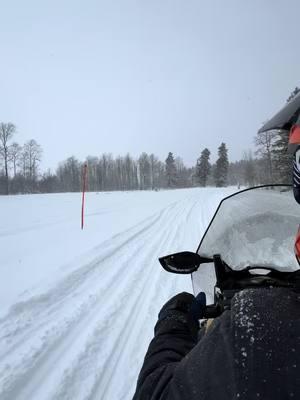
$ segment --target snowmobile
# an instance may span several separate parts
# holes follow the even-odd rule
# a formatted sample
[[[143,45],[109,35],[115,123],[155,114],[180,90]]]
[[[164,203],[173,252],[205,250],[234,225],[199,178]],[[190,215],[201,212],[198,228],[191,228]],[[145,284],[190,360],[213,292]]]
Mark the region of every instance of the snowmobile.
[[[158,259],[166,271],[179,274],[191,274],[194,296],[184,292],[172,297],[160,310],[154,332],[154,336],[147,351],[137,384],[134,400],[152,399],[193,400],[204,399],[227,400],[238,399],[251,400],[255,398],[280,400],[300,397],[300,380],[299,376],[300,352],[300,267],[294,252],[295,237],[297,233],[300,214],[299,205],[295,202],[292,185],[267,185],[243,190],[222,199],[195,252],[188,251],[169,255]]]
[[[191,274],[193,289],[195,296],[200,292],[205,292],[208,303],[203,311],[202,319],[215,318],[219,316],[226,310],[230,309],[233,296],[244,289],[254,289],[276,287],[288,288],[300,293],[300,272],[299,261],[295,254],[294,247],[300,219],[300,209],[293,196],[293,185],[263,185],[242,190],[227,197],[221,201],[202,238],[196,252],[186,251],[169,255],[159,258],[160,263],[166,271],[178,274]]]

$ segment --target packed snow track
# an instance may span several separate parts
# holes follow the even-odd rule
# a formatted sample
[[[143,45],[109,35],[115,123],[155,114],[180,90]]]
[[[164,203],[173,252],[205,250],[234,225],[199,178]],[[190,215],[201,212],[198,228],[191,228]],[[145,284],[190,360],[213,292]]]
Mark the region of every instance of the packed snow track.
[[[168,274],[160,268],[157,258],[170,252],[195,249],[219,201],[235,189],[218,189],[208,188],[153,192],[109,193],[89,193],[87,197],[87,217],[85,229],[81,232],[78,225],[80,204],[80,194],[21,196],[0,198],[0,218],[5,222],[0,229],[0,249],[4,262],[1,267],[1,301],[3,305],[0,318],[0,400],[84,399],[127,400],[132,398],[138,373],[151,338],[158,311],[166,300],[180,291],[192,291],[189,277]]]

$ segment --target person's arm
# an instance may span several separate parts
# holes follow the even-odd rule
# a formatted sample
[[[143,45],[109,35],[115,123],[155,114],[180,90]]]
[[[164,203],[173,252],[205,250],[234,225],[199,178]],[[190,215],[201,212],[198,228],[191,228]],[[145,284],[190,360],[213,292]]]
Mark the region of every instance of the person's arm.
[[[160,311],[158,320],[154,331],[155,335],[149,346],[138,380],[135,394],[133,400],[167,400],[168,388],[175,370],[180,362],[190,351],[196,345],[199,326],[195,313],[197,306],[195,308],[195,297],[188,293],[180,293],[167,302]]]

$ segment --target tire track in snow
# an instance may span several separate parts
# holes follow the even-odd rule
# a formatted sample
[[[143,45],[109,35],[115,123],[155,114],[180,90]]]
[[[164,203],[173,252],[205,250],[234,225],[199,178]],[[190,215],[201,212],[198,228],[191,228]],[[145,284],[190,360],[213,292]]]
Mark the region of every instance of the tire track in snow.
[[[157,270],[157,265],[155,262],[152,267],[155,274],[156,272],[156,280],[152,288],[147,291],[147,299],[143,303],[143,307],[138,309],[139,315],[137,319],[137,325],[125,346],[135,348],[134,357],[126,357],[126,352],[122,352],[118,361],[118,368],[123,371],[127,364],[132,366],[127,373],[122,385],[118,385],[118,379],[117,374],[113,374],[110,381],[107,393],[103,396],[103,400],[123,398],[132,398],[135,389],[138,373],[145,355],[146,350],[153,336],[154,323],[156,323],[158,312],[163,304],[172,296],[183,290],[187,291],[192,291],[190,276],[185,277],[176,275],[168,274],[161,268]],[[194,200],[193,196],[182,214],[180,220],[177,221],[175,233],[166,246],[165,253],[172,252],[174,247],[176,248],[182,246],[186,233],[184,229],[189,218],[199,205],[199,199]],[[139,333],[143,326],[150,326],[149,334],[144,338]],[[118,388],[117,396],[114,388]],[[99,391],[99,398],[102,398]]]
[[[24,375],[22,380],[24,384],[24,381],[24,380],[30,377],[34,371],[31,370],[33,369],[27,369],[25,376]],[[36,357],[38,358],[42,356],[38,353],[40,352],[36,352]],[[40,368],[39,364],[37,363],[35,363],[35,368]],[[16,385],[17,384],[15,384],[14,387],[17,388],[24,385]],[[50,329],[50,336],[54,337],[53,336],[54,332],[53,333]],[[161,218],[161,216],[160,215],[156,222],[160,220]],[[165,213],[167,218],[170,218],[168,217],[168,213],[169,212]],[[12,395],[11,391],[8,390],[8,394],[10,391],[10,395]],[[129,244],[127,240],[125,244]],[[67,327],[68,329],[72,328],[72,326],[71,327]],[[157,230],[157,228],[155,228],[155,233]],[[155,226],[155,224],[150,225],[153,226]],[[14,393],[14,397],[16,394],[17,393]],[[132,253],[129,255],[132,256]],[[24,360],[21,362],[24,363]],[[141,250],[141,249],[142,248],[138,249]],[[66,339],[67,338],[63,339],[66,340]],[[164,217],[163,220],[165,219]],[[143,247],[142,245],[141,247]],[[15,383],[17,382],[13,382]],[[136,238],[136,235],[135,236]],[[76,317],[77,319],[77,316]]]
[[[202,212],[199,196],[195,195],[170,205],[159,213],[128,230],[103,243],[94,250],[95,256],[93,260],[82,265],[46,293],[23,302],[12,308],[7,317],[0,320],[0,331],[4,332],[0,339],[0,347],[5,355],[2,359],[4,367],[0,372],[0,396],[2,400],[31,399],[46,399],[45,387],[50,399],[85,399],[97,398],[108,400],[124,398],[123,395],[131,394],[136,382],[137,374],[136,359],[142,360],[147,340],[141,335],[143,324],[152,326],[153,316],[156,312],[154,303],[161,305],[178,287],[176,276],[169,276],[164,286],[160,280],[164,273],[157,263],[157,256],[175,248],[183,242],[187,231],[185,225],[193,216]],[[119,385],[117,376],[128,364],[132,367],[129,375],[135,381],[127,383],[126,378]],[[138,348],[134,363],[128,361],[134,347]],[[10,348],[5,348],[8,339],[10,339]],[[113,331],[116,324],[117,334]]]
[[[143,301],[143,306],[141,310],[139,307],[139,315],[148,310],[148,315],[144,319],[139,316],[136,319],[138,322],[137,326],[133,329],[116,364],[112,369],[108,390],[102,393],[99,390],[95,398],[100,398],[104,400],[132,398],[136,383],[138,373],[147,348],[153,335],[154,324],[157,318],[157,314],[162,304],[173,295],[179,291],[186,290],[191,284],[189,276],[189,285],[182,283],[183,277],[179,277],[175,275],[168,275],[167,285],[164,285],[163,278],[164,271],[161,269],[157,271],[156,287],[152,290],[146,291],[153,296],[148,296],[148,301]],[[185,242],[186,230],[186,224],[192,216],[198,216],[202,218],[210,219],[216,206],[220,200],[220,195],[210,202],[215,202],[215,207],[212,208],[211,214],[203,212],[203,203],[197,195],[196,201],[193,195],[190,199],[189,209],[186,209],[176,227],[176,233],[170,242],[170,245],[166,252],[170,251]],[[147,325],[147,318],[151,328],[151,333],[146,341],[142,339],[140,333],[143,325]],[[138,348],[137,349],[132,360],[126,359],[126,347]],[[120,374],[114,372],[118,369],[122,371],[126,370],[126,377],[120,383]],[[157,309],[153,308],[149,314],[152,304],[160,305]],[[166,296],[160,296],[161,289],[165,291]],[[153,268],[158,267],[154,263]],[[199,234],[199,226],[197,232]]]
[[[126,349],[133,345],[138,347],[138,337],[136,333],[141,331],[141,327],[142,327],[140,314],[147,309],[150,303],[157,295],[155,289],[161,273],[156,273],[156,269],[160,268],[157,262],[152,262],[150,266],[148,276],[151,278],[154,274],[155,278],[149,284],[147,279],[146,279],[142,290],[139,291],[134,303],[130,308],[129,317],[121,332],[117,345],[105,363],[101,377],[97,383],[96,389],[90,399],[99,399],[97,398],[109,399],[111,395],[107,393],[109,384],[114,388],[114,392],[117,386],[113,383],[113,379],[116,375],[115,372],[117,368],[123,370],[122,366],[121,359],[126,353]],[[177,236],[180,226],[177,220],[176,223],[176,229],[173,229],[171,233],[169,232],[165,241],[160,248],[164,247],[168,244],[172,243]]]
[[[100,250],[100,255],[96,257],[93,261],[80,267],[64,279],[56,286],[51,290],[45,294],[33,297],[26,301],[20,302],[13,306],[9,314],[0,320],[0,328],[1,332],[0,341],[12,336],[15,337],[19,334],[21,335],[23,330],[31,325],[34,331],[40,326],[35,325],[36,321],[40,322],[43,318],[46,309],[48,314],[59,309],[66,299],[69,294],[73,296],[75,291],[80,286],[82,290],[84,280],[94,278],[89,275],[96,273],[99,274],[100,268],[104,269],[104,263],[116,255],[118,251],[127,246],[138,237],[145,233],[169,211],[169,206],[158,214],[147,219],[147,224],[143,222],[123,233],[113,236],[111,240],[106,241],[95,249],[94,251]],[[34,319],[26,319],[26,313],[30,312],[31,316],[34,311]],[[21,343],[26,338],[22,335],[19,339]],[[3,358],[6,354],[0,352],[0,357]],[[6,347],[6,352],[9,353],[11,349]],[[31,335],[31,331],[26,333]],[[112,246],[111,242],[115,243]],[[17,345],[14,342],[14,347]]]
[[[56,332],[52,332],[51,328],[50,329],[49,325],[51,326],[51,322],[52,323],[56,321],[50,321],[50,324],[47,326],[47,333],[48,331],[50,337],[54,335],[55,333]],[[28,302],[30,303],[25,303],[24,307],[28,306],[30,312],[31,306],[31,301]],[[30,335],[32,332],[34,333],[37,327],[33,326],[31,330]],[[23,344],[24,337],[20,340],[18,344],[24,345]],[[42,300],[42,309],[45,309],[45,305],[46,306]],[[15,342],[11,344],[13,348],[14,346],[14,350],[16,350],[15,346]],[[49,323],[48,318],[48,316],[44,322]],[[84,310],[79,314],[83,314],[85,310],[86,307],[84,307]],[[55,298],[55,296],[50,296],[49,300],[53,298]],[[63,291],[64,293],[65,287],[64,283],[62,286],[64,290]],[[54,295],[59,293],[56,289]],[[79,316],[75,315],[75,319],[80,317],[80,315]],[[29,355],[32,351],[31,348],[30,350],[29,348]],[[59,326],[61,323],[60,321],[57,325]],[[51,302],[49,301],[49,305],[51,306]],[[17,313],[18,315],[20,310],[19,309]],[[8,322],[11,324],[12,320]],[[67,326],[66,329],[71,327]],[[83,274],[81,278],[84,278]],[[89,307],[92,304],[88,304]],[[39,320],[39,318],[38,318],[34,320]],[[3,359],[3,353],[2,355],[2,361]],[[22,360],[22,363],[24,363],[24,360]],[[152,223],[149,225],[152,226]],[[128,241],[125,242],[128,243]],[[40,300],[40,298],[37,299]],[[136,236],[135,234],[134,237]],[[34,300],[33,303],[34,305]]]
[[[85,384],[85,392],[90,393],[83,398],[104,398],[103,386],[108,384],[111,376],[116,370],[117,364],[120,364],[120,353],[126,353],[126,347],[128,347],[130,335],[137,333],[137,329],[134,328],[134,324],[130,322],[136,319],[136,311],[139,310],[141,304],[145,304],[145,299],[147,294],[152,292],[148,287],[155,285],[159,278],[159,274],[155,273],[155,280],[149,284],[149,277],[153,277],[153,272],[160,271],[159,267],[156,260],[151,260],[150,267],[147,276],[143,277],[143,286],[135,287],[138,296],[130,298],[130,304],[126,304],[126,308],[121,307],[121,312],[116,313],[118,319],[125,313],[127,314],[125,326],[118,324],[118,329],[119,334],[118,338],[114,338],[113,342],[109,343],[110,339],[109,335],[111,319],[108,323],[108,326],[103,325],[105,330],[101,332],[103,337],[108,339],[100,347],[99,340],[100,331],[97,332],[88,347],[92,347],[93,351],[92,356],[88,351],[83,353],[74,371],[66,377],[66,381],[62,385],[62,389],[59,395],[54,398],[72,399],[80,390],[80,386],[76,388],[76,382],[80,382],[82,377],[81,371],[84,367],[86,376],[92,376],[92,372],[95,368],[98,376],[93,376],[95,384],[91,394]],[[168,233],[160,243],[159,247],[163,248],[167,242],[172,242],[178,231],[168,229]],[[92,371],[86,369],[86,365],[90,365],[89,358],[92,358]],[[110,349],[104,358],[102,348],[107,349],[107,345]],[[106,361],[96,365],[97,359],[102,360],[106,358]],[[70,387],[73,388],[66,393],[65,390]],[[150,254],[153,254],[153,250],[149,249]],[[182,213],[181,209],[178,215]],[[154,242],[152,246],[156,247]],[[134,300],[134,306],[131,304]],[[172,235],[172,239],[168,238]],[[141,297],[145,292],[145,296]],[[120,319],[124,320],[124,316]],[[174,219],[177,220],[178,216]]]
[[[97,389],[99,386],[97,375],[100,376],[102,381],[109,370],[109,366],[112,362],[106,362],[111,359],[115,353],[117,355],[115,347],[119,346],[120,341],[126,344],[126,340],[123,339],[127,327],[132,319],[132,312],[136,308],[126,303],[125,309],[123,305],[125,303],[121,301],[119,310],[116,310],[116,318],[119,319],[125,313],[127,314],[126,321],[126,326],[118,325],[119,336],[112,341],[109,335],[112,322],[112,318],[108,319],[107,324],[102,324],[104,330],[99,329],[89,345],[93,347],[92,360],[92,371],[97,371],[97,374],[90,373],[96,382],[95,389],[94,388],[90,394],[87,383],[85,381],[85,395],[79,396],[79,398],[93,398],[93,392],[97,393]],[[81,388],[80,386],[76,388],[75,384],[82,381],[82,369],[86,367],[89,363],[89,358],[91,355],[84,351],[81,360],[76,367],[75,374],[78,373],[77,380],[74,376],[74,371],[67,379],[68,384],[66,382],[62,384],[62,391],[55,398],[73,399]],[[148,271],[147,275],[143,276],[143,287],[139,274],[137,284],[131,285],[138,296],[135,300],[135,304],[138,304],[140,294],[145,291],[149,278],[152,274],[152,271]],[[140,260],[137,262],[141,262],[147,261],[149,265],[148,253],[153,256],[153,252],[154,248],[157,249],[156,243],[153,242],[149,248],[145,249],[148,252],[142,256],[144,260]],[[96,347],[100,353],[98,357],[101,361],[106,360],[104,363],[95,367],[97,356]],[[109,338],[99,346],[99,337]],[[129,301],[130,303],[134,300],[132,293],[130,293]],[[102,394],[95,394],[95,398],[103,398]],[[158,238],[161,247],[164,245],[159,238]],[[126,346],[122,345],[121,347],[123,352]],[[106,355],[100,350],[104,348],[106,353]],[[68,389],[67,394],[63,391],[67,388]],[[89,374],[87,370],[84,374]],[[71,386],[73,390],[68,390]],[[129,293],[124,296],[127,298]],[[116,371],[114,367],[112,371]],[[110,348],[109,352],[107,348]]]

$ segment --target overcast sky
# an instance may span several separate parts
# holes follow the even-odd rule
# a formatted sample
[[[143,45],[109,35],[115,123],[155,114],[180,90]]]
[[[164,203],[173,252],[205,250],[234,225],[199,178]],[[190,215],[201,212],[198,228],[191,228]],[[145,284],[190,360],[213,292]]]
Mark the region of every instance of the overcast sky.
[[[44,149],[43,168],[55,168],[58,162],[73,154],[82,160],[88,155],[98,155],[104,152],[111,152],[116,155],[129,152],[135,156],[144,151],[157,154],[163,161],[169,151],[182,158],[187,165],[193,165],[204,147],[209,147],[215,160],[218,145],[223,141],[228,144],[230,161],[241,158],[244,150],[253,147],[253,138],[260,125],[282,106],[292,89],[300,83],[299,20],[300,0],[122,0],[87,0],[83,1],[69,0],[0,0],[1,23],[0,28],[0,121],[16,123],[18,131],[15,140],[21,144],[32,138],[36,139]]]

